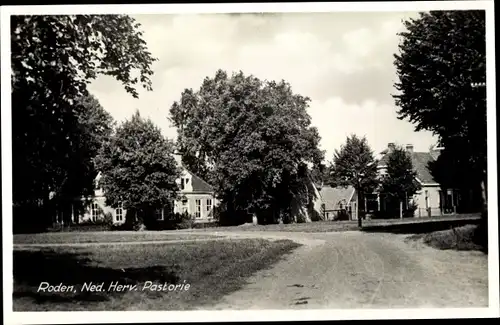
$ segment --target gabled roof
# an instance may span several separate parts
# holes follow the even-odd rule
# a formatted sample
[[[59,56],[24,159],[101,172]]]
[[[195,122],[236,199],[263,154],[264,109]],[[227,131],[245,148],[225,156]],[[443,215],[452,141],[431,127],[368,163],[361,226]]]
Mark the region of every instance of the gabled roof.
[[[387,165],[388,161],[388,151],[387,149],[380,152],[378,160],[378,167],[385,166]]]
[[[428,184],[437,184],[437,183],[432,176],[429,170],[428,166],[429,162],[434,161],[434,159],[430,153],[426,152],[412,152],[410,153],[414,171],[417,173],[417,178],[421,183]],[[378,167],[383,167],[387,166],[389,155],[387,149],[380,153],[383,154],[378,163]]]
[[[194,192],[213,192],[213,187],[206,182],[198,176],[194,174],[187,170],[185,170],[191,174],[191,178],[192,186]]]
[[[423,183],[428,184],[437,184],[430,172],[428,166],[429,162],[434,161],[434,160],[431,154],[426,152],[413,152],[411,156],[415,172],[416,170],[418,180]]]
[[[339,209],[339,203],[343,201],[343,204],[349,204],[353,197],[355,192],[354,188],[352,186],[344,187],[337,187],[325,186],[321,188],[320,193],[323,203],[325,206],[325,210],[335,210]]]

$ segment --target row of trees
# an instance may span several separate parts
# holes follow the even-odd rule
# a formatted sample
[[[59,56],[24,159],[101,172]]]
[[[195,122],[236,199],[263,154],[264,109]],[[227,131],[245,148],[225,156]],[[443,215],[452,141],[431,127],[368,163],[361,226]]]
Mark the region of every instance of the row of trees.
[[[99,168],[103,170],[103,181],[112,204],[127,199],[131,207],[142,209],[160,204],[176,195],[172,181],[176,175],[170,159],[160,162],[156,159],[173,150],[173,144],[161,137],[155,126],[136,115],[113,134],[112,119],[88,93],[86,85],[100,73],[115,77],[134,98],[138,96],[137,85],[151,90],[151,66],[155,60],[147,49],[138,25],[132,18],[122,15],[99,15],[57,16],[11,16],[14,207],[37,208],[37,215],[53,201],[61,201],[94,190],[92,182]],[[214,186],[227,212],[235,223],[254,213],[262,223],[295,220],[301,207],[311,202],[310,180],[321,177],[323,153],[317,148],[320,138],[307,113],[309,98],[294,94],[287,82],[263,81],[240,72],[230,76],[219,70],[213,78],[205,78],[199,90],[186,89],[170,110],[171,121],[178,129],[178,148],[186,165]],[[485,15],[481,10],[421,13],[420,18],[404,21],[407,31],[401,33],[400,53],[394,57],[399,80],[396,86],[400,93],[394,95],[400,118],[415,123],[417,130],[430,130],[437,134],[445,150],[434,167],[435,178],[445,186],[482,188],[484,206],[486,211],[486,120],[485,89],[471,87],[471,83],[485,81]],[[336,155],[334,175],[339,184],[350,184],[358,188],[372,187],[375,164],[365,163],[370,155],[361,150],[367,141],[352,137]],[[151,135],[152,152],[135,151],[137,160],[145,164],[133,166],[130,148],[144,147],[146,142],[126,134],[140,132]],[[154,187],[134,186],[131,181],[147,179]],[[402,180],[394,179],[384,187],[391,192]],[[120,184],[130,192],[113,192],[111,184]],[[158,198],[146,204],[139,196]]]
[[[13,187],[15,220],[25,224],[29,214],[43,225],[50,224],[54,215],[54,204],[61,206],[76,196],[91,194],[95,185],[93,181],[99,170],[102,175],[100,185],[106,192],[109,205],[124,204],[124,208],[141,211],[162,205],[176,196],[175,178],[179,175],[169,154],[174,150],[174,144],[163,138],[151,121],[144,120],[137,114],[116,129],[111,118],[87,90],[87,84],[101,74],[114,76],[133,97],[138,97],[138,84],[151,91],[151,66],[156,59],[148,52],[137,22],[125,15],[95,15],[54,16],[15,16],[11,18],[13,137]],[[172,123],[179,129],[178,148],[189,168],[214,185],[223,205],[234,222],[239,223],[249,214],[255,214],[261,222],[289,221],[304,213],[300,211],[314,193],[310,187],[308,165],[318,165],[324,156],[318,147],[320,138],[307,113],[309,98],[294,94],[287,82],[263,81],[240,72],[229,76],[223,71],[218,71],[214,78],[206,78],[198,91],[186,90],[170,110]]]

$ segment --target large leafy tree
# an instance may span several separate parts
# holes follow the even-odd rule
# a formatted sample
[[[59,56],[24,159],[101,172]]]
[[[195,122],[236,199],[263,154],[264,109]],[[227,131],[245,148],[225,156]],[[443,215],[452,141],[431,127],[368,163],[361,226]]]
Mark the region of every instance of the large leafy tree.
[[[378,184],[377,164],[372,151],[365,137],[360,138],[354,134],[346,138],[346,143],[341,146],[340,150],[335,150],[333,161],[331,168],[332,178],[338,186],[353,186],[356,191],[358,197],[357,212],[359,226],[361,226],[361,217],[359,214],[359,205],[365,194],[373,191]]]
[[[177,199],[179,186],[176,181],[180,176],[180,170],[173,156],[174,143],[163,136],[160,129],[154,125],[150,119],[143,119],[137,111],[131,119],[124,122],[118,127],[116,131],[102,147],[96,159],[96,165],[101,174],[99,180],[99,185],[106,194],[106,204],[115,207],[122,203],[124,209],[131,211],[133,216],[137,213],[138,221],[147,224],[154,210],[168,206]],[[131,216],[127,212],[127,218]]]
[[[321,163],[312,167],[310,173],[311,178],[315,184],[320,185],[330,184],[331,182],[329,165],[328,167],[325,163]]]
[[[155,60],[147,50],[138,25],[133,18],[123,15],[38,15],[40,16],[11,16],[12,115],[13,141],[13,188],[14,205],[38,205],[47,203],[50,192],[56,192],[64,187],[70,177],[68,167],[81,162],[77,159],[73,159],[76,150],[82,146],[75,145],[75,132],[83,127],[77,101],[88,95],[87,84],[101,74],[112,76],[122,83],[126,90],[134,97],[139,96],[136,87],[140,85],[149,90],[151,89],[151,64]],[[83,192],[84,188],[73,183],[72,188],[77,192]],[[89,175],[80,175],[81,179],[86,177],[93,178]],[[84,166],[80,166],[81,170],[88,170]],[[83,165],[88,161],[84,158]]]
[[[57,197],[64,199],[72,199],[78,195],[89,195],[93,194],[94,186],[94,179],[98,172],[96,168],[94,160],[99,151],[102,146],[108,139],[112,133],[115,122],[109,113],[102,107],[94,96],[90,95],[76,99],[73,109],[77,120],[75,127],[69,135],[71,144],[70,150],[67,157],[67,163],[64,170],[65,177],[59,187],[54,190]]]
[[[405,149],[401,147],[397,147],[388,154],[387,169],[381,180],[381,194],[383,194],[384,199],[402,204],[405,211],[408,207],[409,200],[421,189],[420,183],[416,180],[417,173],[414,171],[411,157]],[[401,214],[404,211],[400,211]]]
[[[311,126],[311,119],[307,112],[309,98],[293,93],[289,84],[285,82],[263,81],[253,76],[246,76],[241,72],[228,76],[226,72],[218,70],[213,78],[205,78],[199,90],[186,89],[182,94],[180,101],[174,103],[170,110],[170,119],[178,129],[178,146],[183,156],[183,161],[191,170],[205,178],[214,185],[228,215],[236,219],[237,212],[243,211],[253,213],[257,216],[260,222],[274,222],[280,217],[288,218],[292,215],[291,208],[293,202],[305,203],[310,195],[308,170],[307,164],[319,165],[324,155],[318,148],[320,138],[316,128]]]
[[[74,128],[68,136],[68,140],[70,144],[69,150],[66,154],[64,164],[59,171],[61,175],[61,182],[52,188],[52,197],[51,204],[58,210],[60,220],[67,224],[76,220],[69,220],[72,214],[72,205],[74,205],[74,198],[81,195],[86,196],[94,195],[94,180],[98,173],[94,160],[103,144],[110,137],[115,122],[109,113],[102,107],[94,96],[88,95],[77,99],[74,104],[74,110],[76,121]],[[73,208],[82,208],[77,205]]]
[[[428,130],[439,136],[440,145],[444,146],[444,150],[433,170],[436,178],[445,186],[468,188],[482,188],[483,208],[487,208],[486,201],[487,161],[486,90],[484,86],[476,87],[476,83],[484,83],[486,79],[486,57],[485,12],[478,10],[460,11],[433,11],[419,14],[418,18],[404,21],[405,31],[399,34],[401,38],[399,53],[395,55],[395,64],[399,80],[395,85],[398,91],[394,96],[398,108],[399,118],[408,120],[414,124],[417,131]]]

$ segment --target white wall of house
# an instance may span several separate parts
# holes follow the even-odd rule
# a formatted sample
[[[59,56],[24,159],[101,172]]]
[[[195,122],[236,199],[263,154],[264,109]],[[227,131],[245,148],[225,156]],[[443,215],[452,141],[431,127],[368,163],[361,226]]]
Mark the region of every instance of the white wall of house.
[[[217,203],[214,197],[211,193],[184,193],[185,199],[177,200],[174,205],[174,213],[182,213],[186,212],[194,217],[195,222],[205,222],[213,220],[213,211]]]
[[[186,194],[186,200],[177,200],[174,204],[174,213],[182,213],[185,211],[192,216],[195,222],[205,222],[214,221],[213,212],[217,203],[212,194],[209,193],[205,194]],[[80,214],[79,219],[79,223],[94,221],[103,220],[107,213],[111,213],[114,224],[120,224],[124,223],[127,210],[122,208],[116,208],[106,205],[104,196],[94,197],[94,199],[84,206],[83,213]],[[157,212],[157,220],[164,220],[168,211],[160,211]]]
[[[431,216],[437,216],[441,215],[440,202],[440,188],[438,184],[432,185],[422,186],[421,190],[413,197],[414,201],[418,207],[415,212],[415,217],[428,217],[428,209],[430,209]]]
[[[120,207],[115,209],[105,204],[105,196],[95,196],[93,200],[84,206],[83,214],[79,215],[79,222],[88,222],[92,221],[103,220],[106,214],[111,213],[113,220],[113,222],[117,224],[121,224],[125,222],[126,209]]]

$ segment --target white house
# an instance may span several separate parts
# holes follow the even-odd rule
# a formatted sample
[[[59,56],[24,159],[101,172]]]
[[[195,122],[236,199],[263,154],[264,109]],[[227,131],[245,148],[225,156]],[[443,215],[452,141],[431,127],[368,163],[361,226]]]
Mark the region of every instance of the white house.
[[[414,216],[416,217],[437,216],[449,213],[455,213],[457,204],[457,195],[455,190],[450,189],[443,193],[440,184],[435,181],[429,170],[429,163],[436,160],[439,156],[440,152],[443,148],[434,148],[427,152],[415,152],[412,144],[407,144],[406,149],[411,158],[414,170],[416,173],[416,180],[421,184],[421,190],[410,199],[417,205]],[[387,149],[382,152],[377,167],[380,174],[382,175],[386,173],[389,154],[395,149],[395,143],[389,143]],[[383,210],[384,201],[378,197],[378,208]]]
[[[182,163],[180,155],[174,155],[175,160],[182,168],[182,172],[181,176],[177,181],[180,188],[180,198],[173,204],[173,213],[187,213],[192,216],[195,222],[210,222],[214,220],[213,216],[213,212],[216,202],[214,190],[209,184],[186,168]],[[121,206],[114,208],[106,204],[106,196],[104,191],[99,185],[100,173],[96,178],[96,188],[92,197],[82,197],[76,198],[69,208],[63,209],[66,211],[58,211],[55,219],[56,223],[61,223],[65,220],[71,220],[75,223],[79,223],[91,221],[96,222],[104,219],[106,215],[110,216],[114,224],[120,224],[125,222],[126,210]],[[165,220],[166,216],[172,211],[167,211],[167,207],[156,211],[156,216],[157,220]],[[71,214],[71,218],[63,218],[64,213]]]

